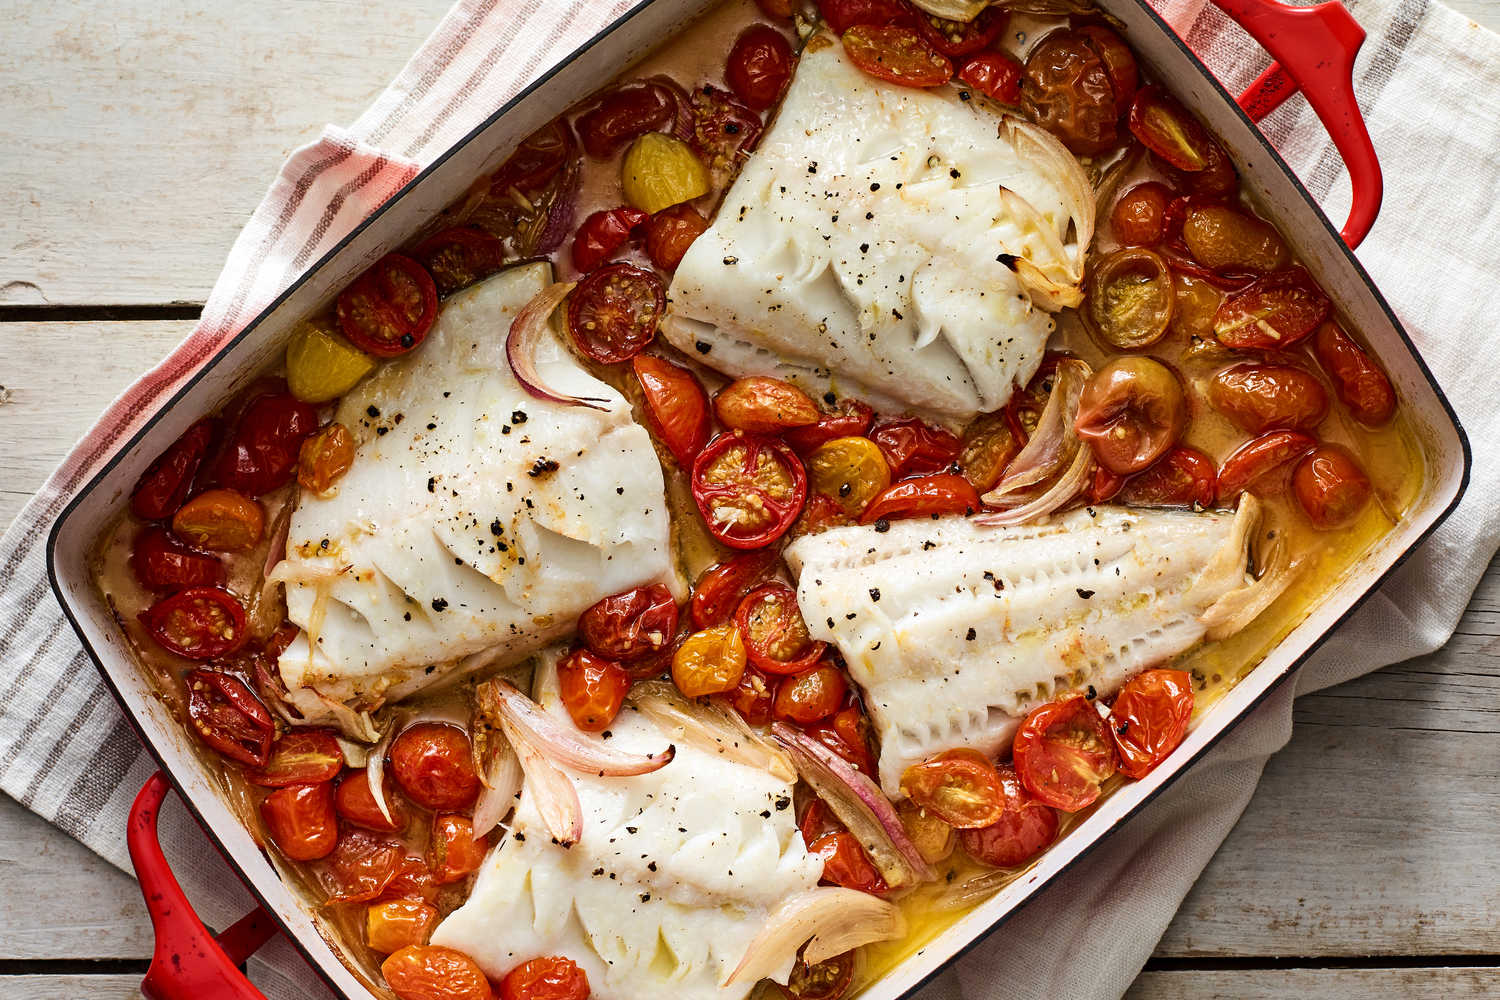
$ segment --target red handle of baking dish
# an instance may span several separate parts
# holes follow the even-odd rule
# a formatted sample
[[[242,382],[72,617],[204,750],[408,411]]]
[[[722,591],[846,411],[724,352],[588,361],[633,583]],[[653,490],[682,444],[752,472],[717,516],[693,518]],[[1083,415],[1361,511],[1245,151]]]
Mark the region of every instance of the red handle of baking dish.
[[[1383,201],[1383,175],[1354,91],[1353,72],[1355,58],[1367,34],[1338,1],[1298,8],[1272,0],[1214,0],[1215,4],[1239,24],[1276,60],[1237,100],[1250,119],[1258,122],[1300,89],[1323,124],[1342,157],[1351,179],[1352,203],[1349,217],[1340,235],[1351,248],[1357,247],[1372,228]]]
[[[266,1000],[263,996],[237,967],[276,932],[276,925],[259,906],[215,938],[197,916],[171,870],[161,848],[157,832],[158,813],[170,786],[160,771],[149,778],[132,805],[127,831],[127,844],[153,925],[155,940],[154,956],[140,988],[144,1000]]]

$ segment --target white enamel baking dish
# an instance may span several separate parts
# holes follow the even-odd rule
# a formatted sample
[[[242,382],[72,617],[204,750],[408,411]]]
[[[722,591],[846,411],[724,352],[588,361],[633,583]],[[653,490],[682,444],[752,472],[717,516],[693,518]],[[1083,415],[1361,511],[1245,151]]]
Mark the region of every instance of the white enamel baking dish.
[[[214,943],[183,898],[154,841],[155,810],[168,786],[159,774],[143,791],[131,829],[132,849],[158,931],[157,956],[143,989],[147,998],[260,997],[234,966],[278,928],[287,934],[338,995],[355,1000],[381,996],[341,951],[315,907],[282,880],[268,855],[227,807],[186,730],[153,694],[90,575],[91,555],[103,527],[119,513],[143,468],[199,416],[214,409],[278,357],[296,322],[328,303],[349,280],[421,229],[443,207],[460,198],[475,177],[495,168],[521,139],[639,59],[718,0],[643,0],[426,169],[301,278],[230,343],[109,461],[71,503],[53,528],[47,551],[53,589],[90,655],[164,773],[263,907]],[[1331,132],[1349,164],[1355,207],[1342,238],[1239,105],[1143,0],[1100,0],[1100,6],[1119,20],[1140,58],[1224,140],[1248,185],[1354,328],[1362,333],[1394,380],[1425,454],[1425,477],[1418,498],[1404,518],[1253,671],[1199,719],[1182,747],[1145,779],[1123,786],[1049,851],[1031,871],[968,914],[861,994],[867,1000],[893,1000],[908,994],[1001,922],[1173,781],[1284,679],[1454,507],[1468,480],[1469,448],[1455,415],[1397,320],[1350,250],[1369,229],[1380,205],[1380,172],[1352,94],[1352,63],[1363,33],[1336,2],[1298,10],[1266,0],[1223,0],[1219,3],[1282,62],[1240,99],[1257,119],[1300,86]]]

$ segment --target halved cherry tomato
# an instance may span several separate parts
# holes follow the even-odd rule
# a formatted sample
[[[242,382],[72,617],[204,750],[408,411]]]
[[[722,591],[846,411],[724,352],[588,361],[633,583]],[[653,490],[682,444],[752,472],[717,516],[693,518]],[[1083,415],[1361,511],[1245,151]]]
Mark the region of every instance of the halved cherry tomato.
[[[805,536],[818,534],[836,527],[845,526],[854,523],[834,498],[822,493],[811,493],[798,519],[788,533],[788,542]]]
[[[1125,504],[1138,506],[1211,507],[1217,494],[1217,473],[1212,459],[1195,449],[1179,445],[1170,449],[1152,466],[1127,480],[1118,495]]]
[[[172,526],[177,536],[194,546],[221,552],[241,551],[251,548],[260,541],[264,527],[264,513],[259,503],[232,490],[219,488],[206,491],[188,501],[173,515]]]
[[[880,448],[870,439],[862,437],[848,437],[832,440],[818,447],[806,459],[810,493],[830,498],[849,519],[859,518],[868,505],[888,489],[891,479],[889,468]]]
[[[1126,683],[1111,708],[1109,724],[1120,758],[1120,772],[1133,779],[1144,778],[1182,742],[1195,702],[1189,673],[1167,669],[1151,669],[1137,675]]]
[[[241,413],[209,469],[209,478],[214,485],[236,491],[248,497],[258,497],[289,483],[296,472],[301,446],[306,438],[317,431],[319,423],[315,407],[292,396],[278,379],[259,383],[244,397]]]
[[[737,101],[726,92],[706,84],[694,90],[691,99],[693,115],[693,137],[690,144],[712,171],[715,189],[722,187],[759,140],[764,126],[759,114]]]
[[[333,780],[344,766],[343,753],[333,733],[325,729],[297,729],[286,732],[273,743],[267,764],[245,774],[250,783],[266,787],[281,787],[292,784],[316,784]]]
[[[507,974],[501,985],[501,1000],[586,1000],[590,995],[590,987],[585,972],[570,959],[563,957],[543,957],[527,961]]]
[[[335,485],[352,466],[355,455],[355,448],[352,435],[344,425],[335,422],[328,425],[304,441],[299,451],[297,478],[302,487],[321,497],[331,496]]]
[[[434,817],[427,862],[436,884],[442,885],[460,881],[479,869],[488,847],[485,838],[475,838],[470,818],[462,815],[441,814]]]
[[[920,88],[931,88],[946,84],[953,76],[954,68],[950,59],[934,50],[915,30],[895,25],[881,26],[857,25],[843,33],[842,40],[848,59],[862,71],[877,78],[899,85]]]
[[[369,785],[368,772],[365,768],[347,774],[338,785],[335,796],[335,807],[339,816],[355,825],[382,832],[394,832],[405,829],[408,822],[408,815],[400,800],[391,794],[389,782],[383,785],[391,817],[390,821],[380,812]]]
[[[408,797],[422,807],[432,810],[457,810],[467,808],[477,798],[480,782],[476,773],[468,734],[455,726],[439,723],[420,723],[404,730],[394,741],[389,752],[395,781]]]
[[[1077,30],[1060,30],[1047,35],[1028,55],[1022,89],[1024,106],[1035,123],[1053,134],[1076,154],[1096,154],[1114,146],[1119,138],[1119,118],[1129,99],[1117,96],[1111,69],[1098,50],[1095,39]]]
[[[972,484],[963,476],[955,474],[935,474],[901,481],[890,486],[871,501],[859,518],[861,524],[923,516],[935,518],[946,515],[970,515],[981,509],[980,497]]]
[[[1293,490],[1302,509],[1314,526],[1326,530],[1345,527],[1357,519],[1371,499],[1372,491],[1370,481],[1351,454],[1339,446],[1324,444],[1305,456],[1294,470],[1292,480]]]
[[[1332,379],[1339,398],[1359,422],[1371,427],[1378,427],[1388,422],[1396,410],[1396,396],[1389,378],[1367,352],[1359,346],[1335,322],[1326,322],[1318,329],[1313,345],[1319,360]]]
[[[630,686],[630,678],[620,664],[585,649],[577,649],[558,664],[557,671],[562,702],[578,728],[585,731],[596,732],[606,729],[618,715]]]
[[[948,57],[957,58],[971,55],[991,45],[1004,29],[1008,21],[1008,12],[999,7],[987,7],[978,16],[966,22],[943,18],[921,11],[917,12],[916,28],[933,49]],[[1017,63],[1018,77],[1020,67]]]
[[[1294,269],[1261,278],[1224,301],[1214,318],[1215,333],[1221,344],[1236,349],[1284,349],[1302,340],[1316,329],[1330,314],[1331,303],[1303,268]]]
[[[525,140],[493,176],[491,182],[492,189],[503,192],[513,187],[523,192],[533,191],[549,182],[574,154],[576,147],[572,132],[565,120],[559,118],[543,126]]]
[[[219,431],[219,420],[206,418],[192,425],[149,466],[137,482],[132,493],[130,508],[136,516],[146,520],[169,519],[186,499],[193,485],[194,478]]]
[[[149,525],[138,534],[133,544],[129,562],[134,576],[143,588],[154,591],[173,590],[187,587],[220,586],[226,581],[226,571],[223,563],[214,555],[194,549],[179,539],[167,529],[158,525]]]
[[[760,550],[741,554],[711,567],[700,576],[694,586],[691,601],[692,620],[696,627],[701,629],[723,624],[731,619],[740,601],[750,589],[763,580],[778,560],[778,554],[773,550]]]
[[[588,216],[580,226],[574,239],[571,253],[574,266],[581,272],[592,272],[629,241],[634,230],[648,219],[648,214],[628,205],[614,209],[597,211]]]
[[[686,368],[654,356],[638,355],[632,363],[646,403],[645,414],[650,428],[685,469],[691,468],[694,459],[707,443],[710,428],[708,397],[697,377]]]
[[[1089,444],[1100,464],[1115,474],[1126,475],[1145,469],[1160,458],[1181,437],[1187,425],[1187,402],[1180,383],[1171,369],[1149,357],[1131,356],[1116,358],[1097,370],[1088,380],[1081,396],[1075,424],[1076,433]]]
[[[188,717],[194,732],[210,747],[228,758],[253,767],[263,766],[268,761],[274,730],[274,723],[268,710],[249,688],[237,678],[219,671],[199,668],[188,673],[185,680],[188,697]]]
[[[409,946],[418,946],[426,944],[439,915],[437,908],[421,900],[405,899],[394,899],[371,904],[366,911],[366,942],[372,950],[380,954],[390,954]]]
[[[1213,406],[1250,434],[1260,434],[1276,429],[1311,430],[1326,416],[1328,405],[1327,394],[1320,380],[1308,371],[1294,365],[1245,363],[1232,366],[1216,373],[1209,385],[1209,399]]]
[[[855,965],[854,952],[850,951],[812,965],[807,964],[800,955],[790,974],[786,986],[776,986],[787,1000],[842,1000],[851,989]]]
[[[1083,313],[1091,330],[1112,347],[1129,350],[1144,348],[1159,341],[1167,332],[1175,303],[1175,292],[1171,271],[1160,255],[1142,247],[1129,247],[1111,252],[1094,267],[1088,278]]]
[[[277,788],[262,802],[260,811],[268,833],[275,846],[287,857],[296,861],[308,861],[327,857],[334,851],[339,839],[331,783],[325,782],[311,785],[301,784]]]
[[[1145,147],[1179,170],[1194,172],[1204,170],[1209,164],[1212,139],[1197,119],[1160,88],[1152,86],[1141,89],[1136,95],[1130,109],[1129,129]]]
[[[897,813],[908,836],[923,858],[930,864],[935,864],[950,857],[957,842],[956,830],[932,812],[922,808],[907,797],[897,804]]]
[[[830,720],[805,727],[807,733],[861,771],[867,774],[874,774],[874,757],[870,749],[868,734],[868,723],[856,700],[841,709]]]
[[[740,603],[736,611],[735,620],[744,642],[748,659],[755,666],[766,673],[782,675],[803,673],[817,664],[826,649],[826,642],[812,639],[798,606],[795,593],[786,585],[772,582],[762,585],[749,593]]]
[[[1269,432],[1242,445],[1225,460],[1218,473],[1218,497],[1221,505],[1227,505],[1242,492],[1252,487],[1273,471],[1284,468],[1316,447],[1314,439],[1300,432],[1283,430]],[[1285,486],[1285,477],[1276,486],[1278,491]]]
[[[959,836],[966,853],[977,862],[997,867],[1015,867],[1032,859],[1056,839],[1059,823],[1057,815],[1053,808],[1033,797],[1021,783],[1013,766],[1002,763],[996,768],[1003,794],[1003,811],[1000,819],[985,827],[961,831]]]
[[[874,420],[874,410],[862,401],[846,398],[839,401],[835,410],[822,412],[815,424],[786,430],[781,437],[800,455],[805,456],[822,445],[837,438],[866,436]],[[832,398],[832,394],[824,400],[828,403]]]
[[[344,336],[359,349],[380,357],[394,357],[410,351],[425,338],[437,316],[437,289],[434,280],[420,264],[408,257],[393,253],[384,257],[347,287],[337,299],[337,316]]]
[[[1134,186],[1117,201],[1111,212],[1111,225],[1115,238],[1125,245],[1149,247],[1161,243],[1166,237],[1166,211],[1172,196],[1171,191],[1162,183],[1151,181]]]
[[[725,387],[714,398],[714,411],[719,420],[729,428],[760,434],[777,434],[787,429],[815,424],[820,416],[817,406],[802,390],[783,380],[762,376],[751,376],[735,380]]]
[[[880,874],[870,861],[859,841],[853,834],[846,831],[827,833],[808,846],[809,853],[820,857],[824,864],[822,877],[823,881],[844,887],[870,893],[879,894],[887,891],[887,886]]]
[[[901,0],[819,0],[820,12],[834,34],[841,35],[855,25],[881,25],[900,24],[914,28],[917,15],[911,6]]]
[[[767,25],[759,24],[747,28],[736,40],[728,57],[725,79],[734,93],[750,108],[763,111],[773,106],[781,96],[791,79],[793,67],[792,49],[784,35]]]
[[[381,966],[381,975],[399,1000],[494,1000],[494,992],[483,971],[473,959],[453,949],[429,945],[414,945],[402,949],[387,957]],[[521,994],[514,997],[506,993],[506,1000],[537,1000]],[[576,1000],[586,1000],[585,994]]]
[[[675,122],[679,111],[679,99],[670,88],[655,82],[616,88],[604,94],[594,106],[577,119],[578,132],[585,150],[594,159],[606,159],[641,135],[670,128]]]
[[[497,272],[504,265],[505,251],[503,242],[491,234],[472,226],[460,226],[441,231],[423,241],[412,251],[412,255],[431,275],[439,295],[446,296]]]
[[[773,438],[734,432],[719,435],[697,456],[692,469],[692,491],[695,503],[711,534],[722,543],[738,550],[764,547],[780,538],[797,518],[807,497],[807,479],[803,464],[786,444]]]
[[[1005,106],[1019,105],[1024,68],[1020,63],[1005,53],[997,51],[983,51],[969,57],[958,71],[958,80]],[[999,9],[991,7],[986,12]]]
[[[585,645],[598,656],[623,661],[635,660],[659,652],[668,645],[676,633],[678,618],[677,605],[669,589],[664,584],[650,584],[601,599],[581,614],[578,623],[579,633]]]
[[[961,453],[963,445],[959,438],[945,430],[929,425],[917,418],[904,418],[880,423],[869,435],[885,455],[894,479],[949,471]]]
[[[581,351],[595,361],[610,364],[626,361],[640,354],[654,338],[665,306],[665,295],[661,281],[656,275],[628,263],[616,263],[592,272],[580,281],[570,297],[568,307],[568,325],[571,336]]]
[[[336,848],[331,853],[322,879],[332,901],[346,903],[368,902],[384,895],[400,869],[404,859],[405,849],[399,842],[362,830],[346,830],[339,838]]]
[[[698,210],[684,202],[669,207],[651,216],[645,224],[644,240],[647,253],[654,266],[667,273],[675,271],[693,242],[707,230],[709,223]]]
[[[746,667],[736,688],[727,694],[728,701],[747,723],[754,726],[766,726],[772,721],[776,689],[772,682],[755,669]]]
[[[803,725],[815,723],[832,716],[840,707],[849,688],[842,673],[830,663],[823,662],[808,671],[787,677],[779,684],[774,699],[773,714],[775,718],[787,720]]]
[[[674,683],[683,694],[691,698],[727,693],[736,689],[746,669],[746,648],[739,629],[731,622],[704,629],[690,635],[679,645],[672,658],[672,675]]]
[[[797,819],[798,828],[805,845],[811,845],[825,834],[839,828],[840,824],[831,815],[826,803],[815,795],[811,795]]]
[[[1024,444],[1003,410],[988,414],[981,414],[965,428],[962,439],[963,447],[957,462],[963,474],[980,494],[988,492],[1000,481],[1006,468]]]
[[[1077,811],[1093,803],[1100,795],[1100,784],[1114,774],[1118,767],[1118,758],[1112,735],[1093,703],[1081,694],[1073,694],[1033,710],[1022,723],[1014,740],[1012,753],[1016,772],[1024,788],[1044,804],[1066,811]]]
[[[901,791],[919,807],[932,813],[955,829],[966,830],[988,826],[1002,820],[1006,805],[1003,787],[993,762],[977,751],[963,748],[945,752],[906,769],[901,778]]]
[[[202,586],[187,588],[153,604],[140,615],[140,620],[155,641],[170,652],[189,659],[208,660],[227,655],[243,647],[250,637],[245,609],[239,600],[223,588]]]

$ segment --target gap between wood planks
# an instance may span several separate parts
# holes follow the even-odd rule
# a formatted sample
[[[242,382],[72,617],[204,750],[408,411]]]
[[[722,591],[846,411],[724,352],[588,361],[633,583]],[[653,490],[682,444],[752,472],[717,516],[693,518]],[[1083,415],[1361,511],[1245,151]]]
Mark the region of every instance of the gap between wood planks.
[[[0,322],[98,322],[121,321],[190,321],[199,319],[203,308],[200,302],[154,305],[0,305]]]

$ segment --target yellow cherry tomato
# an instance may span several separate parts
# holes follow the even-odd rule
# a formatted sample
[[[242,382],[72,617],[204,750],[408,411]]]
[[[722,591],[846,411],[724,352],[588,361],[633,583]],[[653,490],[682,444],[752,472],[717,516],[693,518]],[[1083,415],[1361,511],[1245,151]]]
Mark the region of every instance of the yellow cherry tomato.
[[[857,519],[871,501],[891,484],[891,472],[880,448],[870,438],[851,436],[828,441],[814,450],[808,457],[806,464],[809,481],[809,493],[827,495],[848,517]]]
[[[375,367],[375,359],[356,348],[326,325],[315,320],[302,324],[294,334],[288,345],[286,357],[288,388],[297,398],[310,403],[327,402],[348,392]]]
[[[653,215],[671,206],[698,198],[709,191],[710,185],[707,169],[689,145],[675,137],[659,133],[648,133],[637,138],[625,155],[622,166],[622,184],[626,201],[634,207]]]
[[[673,655],[672,674],[675,684],[684,695],[693,698],[733,691],[738,685],[746,667],[746,650],[738,628],[728,623],[694,633],[685,639]]]

